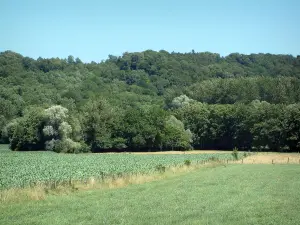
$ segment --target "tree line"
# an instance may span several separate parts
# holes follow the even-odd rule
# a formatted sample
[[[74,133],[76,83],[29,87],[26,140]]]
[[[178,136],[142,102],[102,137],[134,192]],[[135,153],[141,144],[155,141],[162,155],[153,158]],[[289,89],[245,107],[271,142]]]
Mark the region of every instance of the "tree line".
[[[235,53],[224,57],[210,52],[200,53],[180,53],[161,51],[157,52],[149,50],[137,53],[125,53],[119,57],[110,55],[107,60],[100,62],[83,63],[80,59],[70,56],[66,59],[53,58],[49,59],[39,58],[35,60],[10,51],[0,53],[0,139],[2,143],[10,143],[12,150],[46,150],[60,152],[81,152],[126,151],[186,149],[231,149],[235,147],[251,150],[299,151],[299,138],[300,58],[287,55],[255,54],[245,55]]]

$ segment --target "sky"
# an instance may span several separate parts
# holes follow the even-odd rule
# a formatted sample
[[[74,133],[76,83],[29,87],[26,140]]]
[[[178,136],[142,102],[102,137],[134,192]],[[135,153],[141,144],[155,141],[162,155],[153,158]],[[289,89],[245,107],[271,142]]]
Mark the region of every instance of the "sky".
[[[135,0],[104,0],[0,0],[0,52],[10,50],[35,59],[39,57],[48,58],[54,57],[65,58],[70,55],[77,57],[86,62],[94,61],[99,62],[106,59],[109,54],[119,56],[126,52],[137,52],[150,49],[157,51],[162,50],[180,52],[190,52],[194,49],[197,53],[207,51],[221,54],[223,56],[236,52],[244,54],[259,53],[285,54],[300,55],[300,0],[294,0],[176,0],[153,0],[149,1]]]

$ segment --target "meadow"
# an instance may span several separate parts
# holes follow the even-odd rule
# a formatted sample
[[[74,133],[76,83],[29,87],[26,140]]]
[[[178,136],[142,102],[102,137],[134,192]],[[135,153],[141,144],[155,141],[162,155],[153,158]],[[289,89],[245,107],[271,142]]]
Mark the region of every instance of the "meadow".
[[[67,195],[48,195],[45,200],[13,203],[4,203],[0,205],[0,224],[112,224],[210,224],[214,225],[219,224],[229,225],[263,224],[294,225],[299,224],[300,218],[300,178],[300,165],[268,165],[230,164],[205,167],[191,172],[169,177],[164,179],[137,185],[130,185],[122,188],[101,190],[96,189],[71,193]]]
[[[51,152],[17,152],[9,151],[6,146],[0,146],[0,189],[19,188],[23,188],[40,183],[54,183],[52,182],[62,183],[68,181],[85,181],[91,178],[98,180],[102,180],[106,178],[140,174],[151,174],[158,171],[162,171],[170,167],[177,167],[186,164],[200,164],[210,160],[234,160],[230,152],[226,153],[184,154],[162,154],[158,155],[152,154],[132,154],[128,153],[114,154],[59,154]]]

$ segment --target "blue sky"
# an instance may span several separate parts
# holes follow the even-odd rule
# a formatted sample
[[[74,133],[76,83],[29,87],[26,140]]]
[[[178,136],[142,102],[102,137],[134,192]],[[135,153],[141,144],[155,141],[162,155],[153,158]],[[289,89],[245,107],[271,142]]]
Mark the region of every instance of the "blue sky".
[[[189,52],[193,49],[197,52],[209,51],[226,55],[235,52],[247,54],[254,53],[267,53],[300,55],[300,0],[251,0],[246,1],[240,0],[208,0],[204,1],[198,0],[158,0],[144,1],[128,0],[124,1],[118,0],[111,1],[93,0],[76,1],[66,0],[0,0],[0,51],[11,50],[33,58],[41,57],[45,58],[54,57],[66,58],[69,54],[79,58],[86,62],[93,61],[98,62],[107,58],[108,54],[119,55],[127,51],[132,52],[141,51],[149,49],[182,52]]]

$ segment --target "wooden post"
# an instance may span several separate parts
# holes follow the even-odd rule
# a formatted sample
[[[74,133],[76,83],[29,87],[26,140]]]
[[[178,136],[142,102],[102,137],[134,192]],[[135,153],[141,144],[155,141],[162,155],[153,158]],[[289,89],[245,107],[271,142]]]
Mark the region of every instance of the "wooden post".
[[[289,156],[287,162],[288,164],[289,162]]]
[[[274,159],[272,159],[272,164],[274,164]]]

